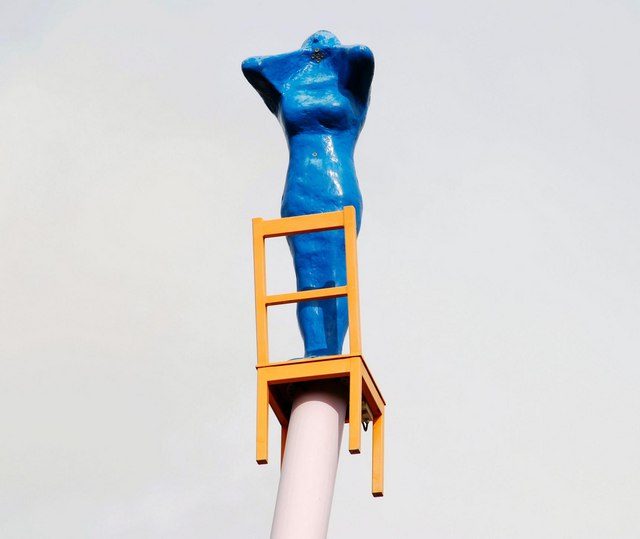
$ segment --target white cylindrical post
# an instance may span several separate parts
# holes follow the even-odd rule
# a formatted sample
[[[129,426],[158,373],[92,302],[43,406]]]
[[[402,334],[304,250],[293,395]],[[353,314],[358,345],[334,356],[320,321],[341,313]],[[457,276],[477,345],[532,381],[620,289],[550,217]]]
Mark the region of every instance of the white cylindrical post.
[[[338,385],[327,381],[311,386],[295,397],[290,418],[271,534],[271,539],[325,539],[327,533],[347,404],[346,398]]]

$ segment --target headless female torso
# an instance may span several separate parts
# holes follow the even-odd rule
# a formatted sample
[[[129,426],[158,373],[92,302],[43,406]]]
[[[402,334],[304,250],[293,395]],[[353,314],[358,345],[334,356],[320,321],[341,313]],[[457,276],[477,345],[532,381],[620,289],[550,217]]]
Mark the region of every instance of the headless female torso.
[[[242,63],[243,73],[260,94],[268,107],[278,118],[286,134],[290,156],[281,209],[283,217],[340,210],[347,205],[355,206],[358,229],[361,221],[362,201],[354,166],[353,155],[356,141],[365,119],[368,106],[369,90],[373,73],[373,57],[369,48],[360,46],[343,47],[332,33],[321,31],[308,38],[299,51],[275,56],[251,58]],[[294,260],[298,291],[346,284],[344,256],[344,238],[342,230],[290,236],[288,241]],[[348,324],[346,298],[323,300],[298,303],[298,320],[305,344],[305,357],[340,354]]]

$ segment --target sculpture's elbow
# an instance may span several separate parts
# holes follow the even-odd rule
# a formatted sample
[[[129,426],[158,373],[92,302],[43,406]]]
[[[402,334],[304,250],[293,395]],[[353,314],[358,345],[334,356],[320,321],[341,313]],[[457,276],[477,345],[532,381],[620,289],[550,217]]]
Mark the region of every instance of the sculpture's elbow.
[[[247,76],[253,73],[260,73],[262,69],[263,62],[261,57],[252,57],[244,60],[241,65],[242,72]]]
[[[359,45],[352,47],[349,51],[349,73],[346,84],[347,89],[351,91],[358,102],[366,110],[369,99],[370,88],[374,72],[374,59],[372,51],[366,46]]]

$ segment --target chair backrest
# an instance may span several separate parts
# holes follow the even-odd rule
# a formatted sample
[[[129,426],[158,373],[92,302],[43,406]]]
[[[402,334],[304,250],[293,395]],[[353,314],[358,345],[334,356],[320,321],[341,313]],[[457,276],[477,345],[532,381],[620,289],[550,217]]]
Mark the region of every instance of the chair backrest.
[[[358,286],[357,255],[357,235],[355,207],[347,206],[341,211],[323,213],[269,220],[253,218],[253,235],[257,352],[258,366],[267,365],[269,361],[268,346],[268,321],[267,310],[269,306],[287,304],[316,299],[326,299],[346,296],[348,301],[350,355],[361,355],[361,343]],[[266,282],[265,240],[269,238],[336,229],[344,229],[346,261],[347,286],[340,286],[273,295],[267,295]]]

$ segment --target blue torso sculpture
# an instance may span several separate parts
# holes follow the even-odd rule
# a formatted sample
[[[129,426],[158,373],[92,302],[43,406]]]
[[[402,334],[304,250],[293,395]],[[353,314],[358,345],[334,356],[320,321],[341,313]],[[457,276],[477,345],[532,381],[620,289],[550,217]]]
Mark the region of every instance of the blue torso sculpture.
[[[374,68],[373,54],[366,46],[343,46],[331,32],[319,31],[309,37],[298,51],[273,56],[249,58],[242,63],[243,74],[258,92],[271,112],[276,115],[283,127],[288,142],[290,157],[281,209],[283,217],[335,211],[349,205],[355,207],[359,231],[362,211],[362,200],[355,171],[353,156],[356,141],[365,120]],[[343,231],[329,231],[287,237],[294,262],[298,291],[346,284]],[[298,322],[304,339],[305,357],[340,354],[348,325],[346,298],[300,302],[297,308]]]

